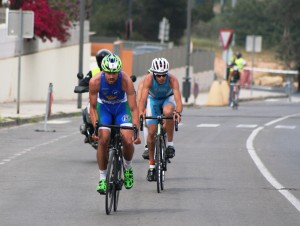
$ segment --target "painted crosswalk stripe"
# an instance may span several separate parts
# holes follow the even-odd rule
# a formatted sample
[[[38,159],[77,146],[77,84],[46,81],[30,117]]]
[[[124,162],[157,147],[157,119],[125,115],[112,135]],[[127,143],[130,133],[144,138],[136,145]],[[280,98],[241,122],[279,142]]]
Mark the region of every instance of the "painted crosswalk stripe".
[[[221,124],[200,124],[195,127],[217,127]]]
[[[275,128],[280,129],[294,129],[297,127],[295,126],[288,126],[282,125],[278,125],[276,126],[275,127]]]
[[[255,124],[240,124],[235,127],[239,128],[255,128],[258,126]]]

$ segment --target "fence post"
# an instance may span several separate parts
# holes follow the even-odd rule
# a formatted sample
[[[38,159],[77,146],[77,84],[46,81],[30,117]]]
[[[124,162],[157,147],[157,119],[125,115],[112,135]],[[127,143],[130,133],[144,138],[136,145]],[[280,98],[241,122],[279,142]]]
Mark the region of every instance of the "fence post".
[[[286,94],[287,92],[289,102],[291,102],[291,91],[292,87],[291,76],[287,75],[286,88]]]

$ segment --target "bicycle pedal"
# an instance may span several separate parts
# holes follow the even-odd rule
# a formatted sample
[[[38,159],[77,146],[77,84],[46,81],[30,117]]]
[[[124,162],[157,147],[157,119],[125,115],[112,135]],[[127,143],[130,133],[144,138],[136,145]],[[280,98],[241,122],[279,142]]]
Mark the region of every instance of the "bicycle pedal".
[[[169,162],[167,163],[171,163],[170,159],[166,160]]]
[[[123,187],[124,181],[123,180],[119,180],[116,184],[116,189],[118,190],[122,190],[122,185]]]

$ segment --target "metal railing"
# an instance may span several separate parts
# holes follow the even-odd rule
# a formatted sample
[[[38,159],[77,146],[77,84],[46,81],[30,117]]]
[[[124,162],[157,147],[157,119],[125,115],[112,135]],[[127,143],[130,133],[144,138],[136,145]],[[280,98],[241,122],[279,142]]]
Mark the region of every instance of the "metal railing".
[[[170,64],[170,68],[180,68],[186,66],[186,58],[185,49],[184,45],[179,47],[176,47],[159,51],[141,54],[142,55],[133,55],[133,74],[138,76],[146,74],[148,68],[150,68],[152,60],[157,57],[163,57],[167,59]],[[194,73],[207,71],[214,70],[214,59],[215,55],[214,52],[202,50],[194,50],[191,54],[191,66],[193,67]]]

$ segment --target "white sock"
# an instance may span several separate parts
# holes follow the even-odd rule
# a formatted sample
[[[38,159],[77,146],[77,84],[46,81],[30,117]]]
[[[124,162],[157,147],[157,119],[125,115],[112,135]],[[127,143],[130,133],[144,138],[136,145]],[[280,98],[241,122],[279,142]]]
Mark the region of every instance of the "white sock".
[[[151,169],[154,169],[155,167],[155,165],[149,165],[150,170]]]
[[[99,170],[100,178],[100,180],[105,179],[106,179],[106,176],[107,170]]]
[[[143,132],[145,145],[147,145],[148,129],[146,126],[143,128]]]
[[[167,142],[167,146],[174,146],[174,144],[172,140],[171,142]]]
[[[125,170],[126,169],[130,169],[132,166],[131,167],[132,161],[133,160],[129,161],[125,160],[124,163]]]

